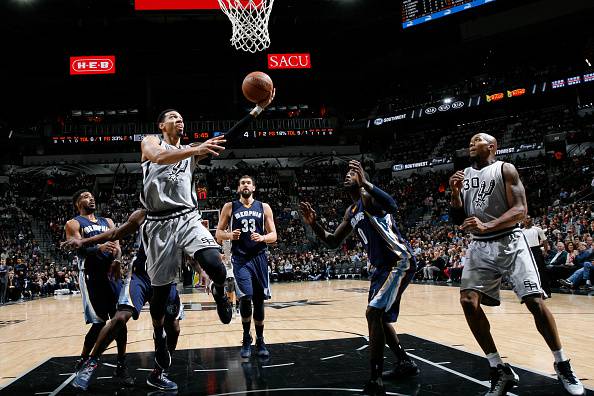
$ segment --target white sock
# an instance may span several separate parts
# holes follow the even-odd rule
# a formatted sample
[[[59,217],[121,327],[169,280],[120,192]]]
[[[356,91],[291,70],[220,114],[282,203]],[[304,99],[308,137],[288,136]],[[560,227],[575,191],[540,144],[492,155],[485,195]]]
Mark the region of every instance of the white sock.
[[[563,362],[568,360],[568,359],[563,350],[564,349],[561,349],[557,351],[552,351],[553,355],[554,355],[555,363]]]
[[[587,279],[589,280],[586,280],[586,285],[587,285],[591,286],[591,280]]]
[[[504,365],[504,364],[498,352],[493,353],[489,354],[485,357],[488,359],[490,367],[496,368],[499,365]]]

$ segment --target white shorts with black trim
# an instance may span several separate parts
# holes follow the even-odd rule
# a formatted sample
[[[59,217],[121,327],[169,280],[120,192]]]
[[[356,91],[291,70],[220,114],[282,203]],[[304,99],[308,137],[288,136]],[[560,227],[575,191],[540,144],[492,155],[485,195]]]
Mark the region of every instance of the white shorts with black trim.
[[[500,305],[500,288],[503,275],[508,274],[513,286],[513,290],[521,301],[527,296],[538,294],[547,297],[542,288],[539,274],[536,263],[525,237],[520,229],[515,229],[508,234],[493,240],[475,240],[471,242],[466,253],[466,261],[463,269],[460,290],[476,290],[483,295],[482,301],[484,305],[496,306]]]
[[[208,248],[222,249],[210,232],[202,225],[200,213],[194,209],[180,212],[182,214],[170,215],[164,218],[155,218],[148,215],[146,220],[142,227],[142,240],[147,256],[147,272],[151,280],[152,286],[163,286],[174,282],[185,253],[192,258],[196,252]]]

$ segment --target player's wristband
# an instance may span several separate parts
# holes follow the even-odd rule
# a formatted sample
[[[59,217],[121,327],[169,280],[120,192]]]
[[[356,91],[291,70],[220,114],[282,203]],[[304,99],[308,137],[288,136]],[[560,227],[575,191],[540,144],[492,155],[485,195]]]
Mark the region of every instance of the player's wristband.
[[[250,114],[255,117],[259,116],[263,111],[265,109],[258,105],[257,104],[250,112]]]

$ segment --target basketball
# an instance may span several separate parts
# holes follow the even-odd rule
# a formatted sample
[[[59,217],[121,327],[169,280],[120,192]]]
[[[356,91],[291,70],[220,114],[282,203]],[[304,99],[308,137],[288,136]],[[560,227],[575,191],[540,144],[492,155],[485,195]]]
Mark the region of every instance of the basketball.
[[[247,75],[243,81],[242,88],[243,93],[247,100],[254,103],[258,103],[268,98],[272,94],[273,88],[273,82],[269,75],[263,72],[255,71]]]

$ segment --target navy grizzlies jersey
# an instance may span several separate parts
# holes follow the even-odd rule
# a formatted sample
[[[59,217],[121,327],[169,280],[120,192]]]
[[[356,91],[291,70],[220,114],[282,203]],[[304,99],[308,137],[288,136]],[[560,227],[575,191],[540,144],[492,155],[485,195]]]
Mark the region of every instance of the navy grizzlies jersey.
[[[231,226],[230,230],[241,229],[241,234],[239,240],[232,240],[231,252],[233,256],[250,257],[254,257],[266,250],[266,243],[262,242],[256,242],[251,240],[251,235],[253,232],[265,235],[264,218],[264,210],[262,202],[255,200],[249,208],[245,206],[239,201],[232,202]]]
[[[370,264],[375,267],[391,267],[404,258],[411,258],[413,254],[412,250],[408,244],[400,234],[390,213],[382,217],[372,215],[365,211],[361,198],[357,203],[353,205],[349,211],[348,219],[354,231],[358,236],[367,252]]]
[[[110,254],[104,253],[98,250],[97,252],[88,256],[83,255],[83,260],[81,260],[81,266],[80,270],[84,269],[86,274],[93,275],[99,275],[106,274],[114,257]],[[109,224],[105,218],[101,217],[97,217],[95,222],[90,221],[87,217],[80,216],[73,218],[78,221],[80,225],[80,233],[83,238],[89,238],[109,230]],[[83,253],[86,250],[82,249]]]

